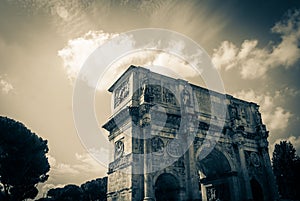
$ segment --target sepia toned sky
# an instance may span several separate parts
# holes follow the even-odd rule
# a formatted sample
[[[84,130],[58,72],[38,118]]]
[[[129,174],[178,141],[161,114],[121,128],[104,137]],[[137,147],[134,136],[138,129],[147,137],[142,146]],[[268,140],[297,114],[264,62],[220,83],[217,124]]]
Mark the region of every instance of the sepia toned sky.
[[[259,104],[263,120],[270,132],[270,151],[275,143],[281,140],[290,140],[300,152],[300,109],[299,105],[300,89],[300,2],[296,0],[277,1],[239,1],[203,0],[173,1],[169,0],[145,1],[72,0],[68,1],[48,0],[2,0],[0,4],[0,114],[19,121],[43,138],[48,140],[51,169],[48,181],[39,188],[45,190],[70,183],[80,184],[95,178],[105,176],[107,169],[90,156],[78,137],[73,119],[72,98],[75,81],[79,71],[87,57],[100,45],[123,32],[141,28],[164,28],[184,34],[202,46],[211,57],[223,80],[226,93]],[[152,63],[158,65],[174,65],[181,62],[165,54],[139,54],[122,62],[122,68],[108,75],[100,85],[96,95],[96,111],[100,127],[111,115],[109,92],[105,91],[130,63],[140,65]],[[197,84],[201,83],[196,76],[183,65],[173,70],[183,78]]]

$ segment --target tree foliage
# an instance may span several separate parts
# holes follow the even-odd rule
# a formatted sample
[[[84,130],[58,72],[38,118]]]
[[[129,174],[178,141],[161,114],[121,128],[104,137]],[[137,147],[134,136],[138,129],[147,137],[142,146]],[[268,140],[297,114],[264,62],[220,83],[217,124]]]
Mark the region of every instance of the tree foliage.
[[[39,182],[45,182],[48,178],[47,172],[51,169],[47,159],[46,154],[48,151],[47,141],[39,137],[28,129],[21,123],[5,117],[0,117],[0,185],[2,185],[2,193],[6,200],[23,200],[27,198],[34,198],[38,193],[36,186]]]
[[[300,193],[299,195],[300,189],[298,183],[300,174],[299,173],[300,164],[300,160],[298,156],[296,155],[296,151],[292,144],[289,142],[285,141],[281,141],[280,143],[275,145],[275,149],[274,149],[272,161],[274,174],[276,178],[277,183],[279,192],[282,197],[282,198],[291,199],[299,199]]]
[[[81,185],[80,187],[72,184],[67,185],[62,188],[60,188],[50,189],[47,194],[47,198],[41,198],[37,201],[106,201],[107,183],[107,177],[103,177],[105,178],[100,178],[90,181],[87,182]]]
[[[62,188],[50,189],[47,194],[48,197],[52,198],[52,200],[67,201],[81,201],[82,199],[82,189],[76,185],[70,184]]]
[[[83,190],[83,200],[88,201],[93,200],[106,201],[107,185],[107,177],[105,177],[101,179],[99,178],[95,180],[89,181],[81,185],[81,189]]]

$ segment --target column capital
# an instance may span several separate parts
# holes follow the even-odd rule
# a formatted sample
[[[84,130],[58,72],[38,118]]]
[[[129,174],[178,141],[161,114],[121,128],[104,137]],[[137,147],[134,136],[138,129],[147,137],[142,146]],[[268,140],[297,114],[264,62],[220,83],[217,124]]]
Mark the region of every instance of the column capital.
[[[233,135],[233,142],[239,146],[243,146],[245,142],[245,139],[242,133],[237,133]]]

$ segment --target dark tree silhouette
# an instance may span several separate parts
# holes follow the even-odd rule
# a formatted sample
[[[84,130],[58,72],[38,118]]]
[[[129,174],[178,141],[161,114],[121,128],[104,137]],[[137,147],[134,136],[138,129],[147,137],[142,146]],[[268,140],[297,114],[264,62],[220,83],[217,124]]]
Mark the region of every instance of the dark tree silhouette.
[[[47,172],[51,169],[50,168],[46,154],[48,151],[47,141],[39,137],[28,129],[21,123],[5,117],[0,117],[0,184],[3,188],[2,193],[4,197],[4,200],[15,200],[13,201],[23,200],[27,198],[35,198],[38,193],[36,186],[39,182],[45,182],[48,178]]]
[[[81,189],[83,190],[83,200],[86,201],[95,200],[102,201],[106,201],[107,185],[107,177],[103,177],[105,178],[99,178],[95,180],[89,181],[81,185]]]
[[[277,183],[279,192],[282,197],[282,198],[291,199],[299,199],[299,187],[298,183],[299,175],[299,162],[300,162],[299,158],[296,154],[296,150],[295,149],[291,143],[286,141],[281,141],[280,143],[275,145],[275,149],[274,149],[272,161],[274,174],[276,178]]]
[[[72,184],[64,186],[65,187],[61,188],[50,189],[47,194],[47,198],[41,198],[37,201],[106,201],[107,185],[107,177],[103,177],[105,178],[100,178],[90,181],[87,182],[81,185],[80,187]]]
[[[69,184],[62,188],[50,189],[47,194],[47,196],[53,200],[66,201],[82,201],[82,197],[83,195],[82,189],[78,186],[71,184]]]

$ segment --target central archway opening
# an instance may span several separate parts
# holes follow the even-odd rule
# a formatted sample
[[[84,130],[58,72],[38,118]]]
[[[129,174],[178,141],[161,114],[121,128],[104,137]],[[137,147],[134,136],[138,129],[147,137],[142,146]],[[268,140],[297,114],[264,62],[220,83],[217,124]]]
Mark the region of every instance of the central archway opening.
[[[179,195],[180,187],[179,182],[177,178],[171,174],[167,173],[162,173],[157,179],[155,185],[155,195],[156,201],[176,201],[180,200]]]
[[[218,200],[227,201],[233,200],[231,195],[232,187],[232,183],[231,181],[234,174],[231,170],[231,167],[227,159],[222,152],[218,151],[219,150],[214,149],[208,156],[201,160],[197,162],[198,171],[200,179],[199,187],[201,192],[202,198],[203,201],[214,201]]]

